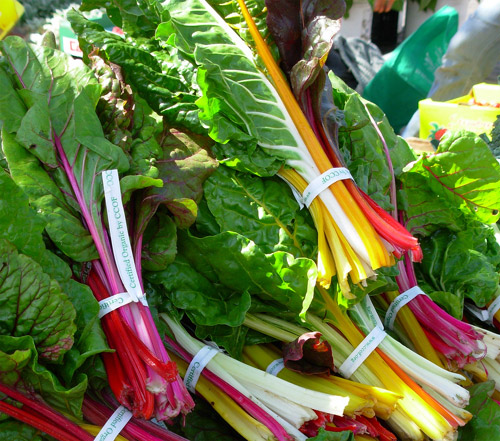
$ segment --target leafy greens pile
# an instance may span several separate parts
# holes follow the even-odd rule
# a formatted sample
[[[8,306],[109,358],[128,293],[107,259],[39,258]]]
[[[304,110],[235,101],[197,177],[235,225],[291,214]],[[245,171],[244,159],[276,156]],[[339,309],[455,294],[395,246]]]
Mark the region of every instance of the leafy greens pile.
[[[132,238],[139,251],[150,305],[190,323],[197,337],[214,341],[235,357],[240,359],[244,345],[270,341],[269,337],[243,326],[246,313],[266,312],[295,320],[308,309],[319,314],[325,306],[314,295],[316,276],[317,233],[309,213],[299,207],[288,185],[274,176],[284,161],[259,147],[253,138],[239,129],[245,116],[230,111],[233,100],[252,100],[243,86],[252,77],[237,78],[228,89],[224,70],[231,70],[230,53],[218,54],[199,44],[194,51],[182,34],[202,39],[217,37],[205,30],[194,36],[188,27],[174,34],[173,27],[182,25],[156,1],[116,2],[83,1],[82,11],[105,6],[111,19],[125,31],[126,39],[109,33],[74,11],[69,16],[91,70],[50,48],[32,48],[12,37],[2,43],[0,114],[5,173],[0,174],[1,248],[0,335],[0,381],[30,393],[38,393],[52,406],[81,418],[82,398],[89,387],[99,390],[106,384],[106,374],[99,354],[110,351],[97,317],[99,306],[85,284],[87,262],[97,258],[89,233],[82,227],[75,203],[66,197],[70,187],[61,177],[47,140],[54,126],[73,142],[86,145],[94,167],[80,167],[78,150],[73,165],[85,176],[112,165],[120,170],[124,202],[130,215]],[[433,299],[461,318],[465,299],[483,307],[497,295],[500,249],[491,226],[500,218],[500,168],[483,141],[467,133],[447,134],[435,155],[418,157],[401,138],[396,136],[380,109],[366,102],[330,73],[327,90],[328,116],[343,158],[359,187],[387,211],[393,210],[390,200],[391,175],[380,139],[370,121],[370,115],[383,133],[400,187],[397,195],[410,231],[421,238],[425,260],[416,268],[420,284]],[[396,267],[383,270],[363,288],[352,286],[357,301],[366,295],[395,289]],[[211,1],[210,5],[249,41],[248,31],[233,2]],[[273,107],[261,102],[263,124],[253,129],[274,137],[281,124],[272,124]],[[195,23],[196,1],[167,3],[180,17]],[[53,100],[48,104],[34,82],[40,71],[54,83]],[[247,2],[254,17],[263,17],[266,4],[259,0]],[[9,56],[24,69],[21,76],[11,70]],[[12,421],[0,422],[0,433],[12,431]],[[13,90],[17,80],[27,86],[21,94]],[[261,32],[269,38],[264,19],[257,22]],[[207,98],[207,89],[218,91],[217,99]],[[90,184],[85,191],[97,200],[94,187]],[[220,117],[221,102],[230,118]],[[14,432],[29,430],[15,425]]]

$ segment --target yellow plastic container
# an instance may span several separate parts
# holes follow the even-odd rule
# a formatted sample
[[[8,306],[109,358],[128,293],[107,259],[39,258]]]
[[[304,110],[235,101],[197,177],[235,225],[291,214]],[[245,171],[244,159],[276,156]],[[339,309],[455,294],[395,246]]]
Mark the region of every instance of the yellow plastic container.
[[[15,0],[0,0],[0,40],[3,39],[17,22],[24,12],[24,7],[20,3]]]
[[[500,85],[482,83],[474,86],[469,94],[446,102],[438,102],[431,99],[426,99],[419,102],[420,122],[420,130],[419,137],[423,139],[439,139],[445,130],[450,130],[465,129],[478,134],[487,133],[485,134],[490,135],[494,123],[498,115],[500,115],[500,107],[496,107],[500,101]]]

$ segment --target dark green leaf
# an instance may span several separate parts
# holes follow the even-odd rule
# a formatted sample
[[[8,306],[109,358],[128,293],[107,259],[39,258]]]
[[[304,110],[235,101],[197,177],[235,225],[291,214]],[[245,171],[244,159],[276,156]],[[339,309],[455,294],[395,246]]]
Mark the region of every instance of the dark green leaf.
[[[155,284],[161,284],[173,305],[186,313],[191,320],[197,325],[212,326],[222,324],[234,327],[242,324],[246,313],[250,306],[250,296],[246,291],[236,292],[216,283],[212,283],[196,271],[182,258],[178,258],[163,271],[159,271],[148,274],[148,280]]]
[[[87,388],[87,377],[83,375],[76,378],[72,387],[67,388],[62,385],[53,373],[39,363],[37,350],[31,336],[15,337],[0,335],[0,381],[8,385],[13,386],[21,390],[28,391],[34,390],[41,395],[46,402],[60,411],[81,418],[81,408],[84,394]]]
[[[197,238],[187,234],[183,234],[179,242],[179,249],[195,269],[205,277],[213,282],[218,281],[229,289],[241,292],[248,291],[252,295],[258,296],[272,305],[280,304],[287,309],[298,313],[307,310],[313,297],[313,291],[317,273],[315,264],[312,260],[304,258],[294,258],[291,254],[279,251],[267,255],[253,242],[243,236],[233,232],[224,232],[218,235],[202,238]]]
[[[215,218],[220,227],[220,231],[233,231],[242,235],[253,241],[266,253],[277,251],[286,251],[297,257],[305,257],[314,258],[316,254],[317,234],[307,212],[301,211],[289,188],[284,182],[271,179],[264,179],[231,171],[225,167],[221,167],[205,182],[204,189],[208,207]]]
[[[36,429],[32,427],[17,421],[11,420],[0,422],[0,441],[42,441],[47,438],[43,438],[43,433]]]
[[[143,239],[142,258],[141,263],[144,270],[155,271],[159,271],[164,269],[174,260],[177,253],[177,242],[176,227],[171,218],[162,212],[158,212],[149,223],[144,235]]]
[[[426,179],[427,188],[416,188],[420,192],[425,191],[427,199],[438,200],[442,207],[450,207],[454,210],[458,209],[468,216],[473,217],[481,222],[489,224],[496,222],[500,217],[500,166],[486,144],[481,138],[470,132],[460,131],[448,133],[444,136],[435,154],[424,156],[406,169],[408,174],[417,173]],[[414,188],[411,182],[407,191],[410,204],[414,204],[412,194],[408,190]],[[414,205],[409,205],[407,210],[410,220],[414,215],[412,209]],[[428,213],[426,223],[420,218],[421,224],[432,222],[432,213]],[[423,211],[417,205],[417,215]]]
[[[39,264],[23,254],[18,254],[17,250],[5,240],[0,240],[0,309],[2,313],[0,320],[0,334],[18,337],[23,336],[31,336],[36,344],[41,357],[49,361],[59,361],[66,351],[72,347],[76,327],[74,323],[75,313],[73,306],[61,289],[58,283],[45,274]]]
[[[57,368],[60,378],[64,380],[65,384],[71,384],[76,371],[91,357],[106,351],[110,351],[106,338],[102,329],[98,315],[99,311],[99,305],[89,287],[71,279],[62,284],[64,291],[68,296],[74,307],[76,312],[76,319],[75,321],[77,328],[75,335],[75,343],[71,349],[65,354],[63,366]]]
[[[458,439],[460,441],[490,441],[500,438],[500,406],[493,400],[489,396],[492,392],[494,388],[494,381],[487,381],[487,382],[476,384],[470,388],[471,396],[470,402],[466,409],[470,411],[473,415],[472,420],[466,425],[460,429]]]
[[[226,350],[231,357],[241,360],[243,348],[245,345],[249,344],[246,338],[249,330],[246,326],[240,326],[234,327],[223,325],[218,325],[214,326],[197,326],[195,331],[196,335],[199,339],[208,339],[216,343],[217,345]]]
[[[355,441],[354,435],[352,431],[345,431],[337,432],[327,431],[323,428],[319,428],[317,436],[315,437],[308,438],[308,441]]]

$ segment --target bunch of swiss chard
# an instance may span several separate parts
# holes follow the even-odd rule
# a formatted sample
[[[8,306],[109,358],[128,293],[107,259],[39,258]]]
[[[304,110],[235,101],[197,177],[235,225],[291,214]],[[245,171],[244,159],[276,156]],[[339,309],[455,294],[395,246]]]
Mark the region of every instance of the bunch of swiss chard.
[[[67,351],[62,377],[71,385],[75,371],[92,355],[105,351],[102,355],[109,384],[119,402],[132,410],[136,417],[170,419],[190,411],[193,403],[165,349],[146,302],[132,302],[105,315],[101,321],[109,346],[115,351],[109,351],[101,333],[97,318],[98,304],[89,298],[89,286],[97,301],[125,291],[113,254],[104,203],[102,172],[115,169],[121,176],[121,193],[126,210],[132,248],[129,256],[138,275],[137,283],[142,291],[142,265],[150,269],[163,269],[171,258],[168,250],[175,246],[176,229],[190,224],[195,217],[202,182],[216,166],[205,149],[209,144],[205,138],[162,124],[161,119],[122,82],[116,66],[99,65],[95,72],[61,52],[45,47],[30,46],[18,38],[9,38],[0,44],[2,54],[0,74],[3,90],[0,118],[2,122],[2,146],[10,177],[4,177],[23,203],[28,228],[20,234],[8,234],[16,224],[11,218],[12,227],[5,230],[7,240],[4,245],[5,295],[2,302],[13,311],[2,319],[2,327],[15,338],[24,338],[1,346],[5,352],[5,363],[20,367],[21,359],[15,349],[23,347],[24,366],[29,363],[36,367],[37,355],[47,361],[60,363]],[[41,371],[34,368],[35,374],[22,377],[43,389],[37,379]],[[74,346],[75,322],[81,327],[76,334],[81,340],[81,353]],[[80,413],[81,397],[72,403],[76,414]],[[80,392],[85,390],[86,382],[80,377]],[[16,373],[18,369],[12,367],[1,371]],[[13,374],[8,379],[11,384],[17,381]],[[75,306],[81,314],[76,319]],[[149,222],[156,213],[155,222]]]

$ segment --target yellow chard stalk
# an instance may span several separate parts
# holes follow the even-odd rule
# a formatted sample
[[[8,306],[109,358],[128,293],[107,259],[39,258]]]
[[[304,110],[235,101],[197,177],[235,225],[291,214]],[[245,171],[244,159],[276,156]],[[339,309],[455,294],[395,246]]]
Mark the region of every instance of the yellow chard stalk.
[[[378,235],[341,180],[332,184],[329,189],[322,192],[319,197],[324,204],[320,211],[326,210],[335,221],[337,237],[342,233],[344,239],[336,240],[334,231],[330,228],[328,232],[331,240],[329,243],[335,259],[339,259],[340,253],[347,254],[340,264],[344,271],[347,267],[346,261],[353,260],[354,251],[356,255],[356,260],[360,260],[369,268],[373,270],[383,266],[388,266],[394,263],[393,257],[388,251]],[[302,155],[309,158],[307,168],[303,161],[295,167],[306,181],[310,182],[322,173],[332,168],[331,164],[298,104],[271,53],[269,48],[261,36],[243,0],[237,0],[255,44],[257,51],[263,61],[269,75],[279,96],[299,135],[306,148]],[[354,280],[358,280],[365,275],[361,269],[364,264],[355,264]],[[290,160],[289,165],[294,168],[294,161]],[[324,223],[328,218],[324,214]],[[337,247],[340,241],[343,247]],[[321,236],[324,231],[318,231]],[[352,254],[349,248],[353,248]]]

